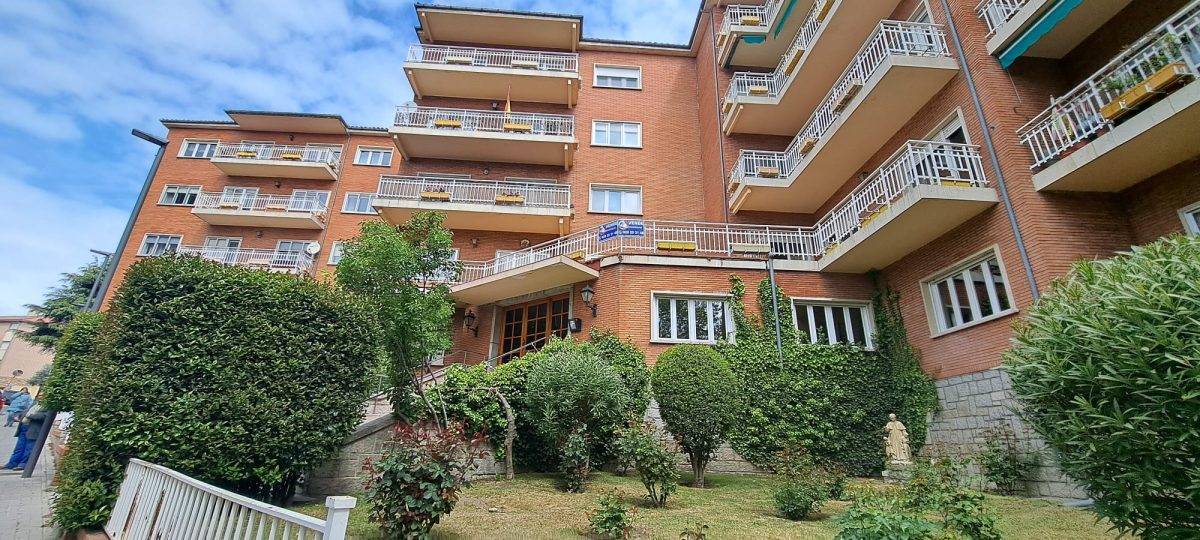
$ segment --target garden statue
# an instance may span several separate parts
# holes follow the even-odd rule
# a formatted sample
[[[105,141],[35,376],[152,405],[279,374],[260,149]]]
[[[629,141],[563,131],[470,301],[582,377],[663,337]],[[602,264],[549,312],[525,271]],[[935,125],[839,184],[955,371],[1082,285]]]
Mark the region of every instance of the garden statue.
[[[909,446],[909,439],[906,427],[899,421],[894,413],[889,415],[889,420],[884,429],[886,433],[884,439],[887,457],[890,463],[907,464],[911,462],[911,452]]]

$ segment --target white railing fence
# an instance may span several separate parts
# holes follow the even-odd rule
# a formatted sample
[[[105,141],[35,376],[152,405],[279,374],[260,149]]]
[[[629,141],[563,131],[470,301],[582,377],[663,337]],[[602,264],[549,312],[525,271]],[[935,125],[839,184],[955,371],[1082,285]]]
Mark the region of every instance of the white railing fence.
[[[303,146],[295,145],[280,145],[256,143],[218,143],[213,158],[225,158],[290,161],[324,163],[336,169],[339,153],[335,149],[324,147]]]
[[[578,72],[578,54],[467,47],[422,44],[416,43],[409,46],[407,62],[450,65],[470,65],[482,67],[532,69],[543,71],[570,72]]]
[[[484,204],[493,205],[502,203],[497,197],[508,196],[521,198],[521,202],[507,201],[507,204],[518,204],[525,207],[571,208],[571,186],[562,184],[527,182],[473,180],[432,176],[399,176],[385,175],[381,177],[376,196],[383,199],[422,200],[424,194],[448,194],[449,199],[439,199],[447,202]]]
[[[723,109],[728,114],[732,112],[731,104],[736,103],[739,97],[751,95],[751,88],[757,88],[760,96],[777,97],[787,83],[797,72],[788,73],[788,66],[792,63],[795,56],[809,49],[824,21],[819,17],[822,2],[815,2],[788,49],[772,73],[737,72],[731,79],[724,101]]]
[[[197,198],[193,207],[205,209],[224,209],[248,211],[306,212],[319,213],[325,213],[327,205],[315,195],[235,195],[218,192],[203,192]]]
[[[1146,80],[1149,76],[1169,65],[1181,65],[1191,79],[1200,75],[1200,1],[1194,1],[1173,16],[1166,22],[1142,37],[1103,67],[1065,95],[1051,100],[1051,105],[1017,130],[1017,135],[1033,156],[1034,162],[1031,168],[1040,168],[1056,160],[1077,144],[1112,126],[1113,122],[1101,113],[1103,108]]]
[[[111,540],[194,539],[198,538],[296,540],[344,540],[350,512],[357,502],[354,497],[330,497],[326,499],[327,517],[323,520],[267,504],[205,483],[171,469],[136,459],[130,459],[113,511],[104,529]]]
[[[988,36],[993,35],[997,30],[1001,26],[1012,18],[1030,0],[983,0],[975,8],[977,14],[986,24],[988,28]]]
[[[400,127],[448,129],[467,131],[556,136],[574,137],[575,117],[568,115],[529,113],[506,113],[502,111],[493,111],[446,108],[401,106],[397,108],[394,125]]]
[[[181,246],[176,249],[177,254],[198,256],[205,259],[232,265],[245,266],[280,271],[306,273],[313,267],[313,257],[304,252],[272,250],[267,249],[233,248],[222,248],[203,246]]]
[[[734,25],[743,26],[751,26],[768,30],[773,24],[782,0],[769,0],[762,5],[729,5],[725,10],[720,33],[728,35]],[[753,19],[758,19],[758,24],[744,24]]]

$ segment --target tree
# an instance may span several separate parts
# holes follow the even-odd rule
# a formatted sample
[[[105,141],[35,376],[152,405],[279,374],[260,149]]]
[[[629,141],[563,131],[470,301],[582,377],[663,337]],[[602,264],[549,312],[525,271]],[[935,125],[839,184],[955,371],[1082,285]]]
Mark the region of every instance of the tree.
[[[461,273],[461,265],[455,261],[451,245],[453,234],[442,225],[445,215],[438,213],[418,213],[397,228],[381,221],[362,222],[359,237],[344,244],[343,256],[336,269],[337,283],[361,296],[370,303],[382,328],[382,343],[386,358],[386,368],[393,390],[391,401],[397,414],[413,419],[419,416],[412,401],[413,394],[421,396],[425,406],[437,418],[437,412],[425,397],[419,381],[422,372],[431,372],[430,355],[447,351],[450,345],[450,328],[454,306],[446,281]],[[439,422],[445,427],[445,409]]]
[[[77,398],[82,394],[82,387],[89,371],[96,363],[96,347],[101,329],[106,318],[106,314],[95,312],[83,312],[67,324],[62,337],[56,346],[52,370],[42,390],[42,403],[46,408],[57,411],[74,411]]]
[[[1096,510],[1124,533],[1147,538],[1194,538],[1200,527],[1200,470],[1197,460],[1200,439],[1200,313],[1200,238],[1178,236],[1164,239],[1107,260],[1077,262],[1065,278],[1058,280],[1017,326],[1015,345],[1005,356],[1015,395],[1024,405],[1021,414],[1054,451],[1062,471],[1079,482],[1096,501]]]
[[[52,365],[46,365],[41,368],[32,375],[28,380],[28,384],[36,386],[42,386],[51,375],[52,369]]]
[[[61,336],[65,327],[83,308],[94,284],[99,277],[101,268],[95,261],[72,272],[63,273],[60,285],[49,290],[41,304],[26,304],[26,308],[40,320],[33,323],[34,329],[20,334],[21,338],[48,351],[53,349]]]
[[[654,396],[660,407],[660,413],[668,431],[674,435],[689,459],[694,475],[694,487],[704,487],[704,473],[709,460],[725,440],[726,433],[732,424],[738,404],[736,395],[737,381],[726,360],[711,348],[703,345],[675,345],[660,355],[653,369],[651,379]]]

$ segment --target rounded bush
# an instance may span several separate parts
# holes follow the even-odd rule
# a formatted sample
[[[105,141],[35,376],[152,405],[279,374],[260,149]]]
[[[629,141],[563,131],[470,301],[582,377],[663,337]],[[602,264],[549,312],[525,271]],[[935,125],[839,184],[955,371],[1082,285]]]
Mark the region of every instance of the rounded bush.
[[[1064,279],[1057,281],[1017,326],[1016,343],[1005,357],[1016,397],[1024,404],[1023,416],[1054,450],[1063,472],[1081,483],[1097,503],[1097,510],[1124,532],[1148,538],[1179,538],[1200,528],[1200,398],[1200,238],[1178,236],[1158,241],[1108,260],[1078,262]]]
[[[654,396],[660,408],[660,414],[668,429],[688,455],[695,475],[695,485],[702,488],[704,471],[709,459],[724,441],[738,407],[736,392],[737,381],[726,360],[710,347],[699,345],[677,345],[663,352],[654,367],[651,379]]]

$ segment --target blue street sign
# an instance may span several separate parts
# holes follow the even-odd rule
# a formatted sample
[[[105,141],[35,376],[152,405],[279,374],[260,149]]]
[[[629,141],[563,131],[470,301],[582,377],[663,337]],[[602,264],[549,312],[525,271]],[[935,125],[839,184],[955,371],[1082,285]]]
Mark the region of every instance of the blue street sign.
[[[642,220],[622,219],[599,226],[599,234],[598,241],[603,242],[619,237],[640,238],[645,238],[645,228]]]

